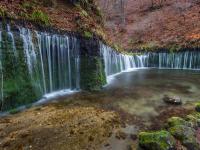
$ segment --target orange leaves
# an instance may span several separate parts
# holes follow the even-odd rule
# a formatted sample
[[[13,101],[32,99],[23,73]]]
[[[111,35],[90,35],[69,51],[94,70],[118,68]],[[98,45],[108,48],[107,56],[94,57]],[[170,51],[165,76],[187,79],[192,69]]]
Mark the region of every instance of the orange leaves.
[[[187,36],[191,39],[200,39],[200,33],[196,33],[198,34],[192,34],[189,36]]]

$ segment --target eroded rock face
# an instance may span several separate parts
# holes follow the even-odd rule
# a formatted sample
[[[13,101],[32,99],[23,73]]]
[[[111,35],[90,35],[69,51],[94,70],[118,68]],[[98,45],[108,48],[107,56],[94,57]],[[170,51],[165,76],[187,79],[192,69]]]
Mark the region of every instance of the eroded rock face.
[[[175,148],[175,144],[176,142],[172,135],[167,131],[158,131],[154,132],[141,132],[139,135],[139,145],[143,148],[150,150],[174,150]]]
[[[175,105],[181,105],[182,103],[182,102],[181,98],[176,96],[172,97],[167,96],[169,95],[164,95],[163,100],[165,103]]]

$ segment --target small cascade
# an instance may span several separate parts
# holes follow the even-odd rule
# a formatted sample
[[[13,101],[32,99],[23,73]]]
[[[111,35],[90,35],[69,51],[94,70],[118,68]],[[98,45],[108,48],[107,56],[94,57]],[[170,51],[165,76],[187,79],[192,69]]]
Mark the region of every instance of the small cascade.
[[[164,52],[156,53],[148,53],[148,60],[146,64],[144,64],[148,67],[156,67],[162,69],[160,68],[178,69],[200,69],[200,52],[196,51],[184,51],[186,52],[168,53],[162,53]]]
[[[109,76],[120,72],[125,71],[132,69],[142,68],[145,67],[145,64],[147,56],[145,55],[129,55],[118,53],[116,51],[109,47],[103,44],[101,44],[101,54],[102,54],[104,59],[105,67],[106,76]]]
[[[150,52],[139,55],[135,54],[131,55],[122,54],[117,52],[111,48],[103,44],[101,44],[101,54],[103,55],[104,59],[106,76],[108,76],[125,71],[132,69],[145,68],[149,68],[170,69],[200,69],[200,52],[196,51],[188,51],[173,53],[164,53],[166,52],[154,53]]]

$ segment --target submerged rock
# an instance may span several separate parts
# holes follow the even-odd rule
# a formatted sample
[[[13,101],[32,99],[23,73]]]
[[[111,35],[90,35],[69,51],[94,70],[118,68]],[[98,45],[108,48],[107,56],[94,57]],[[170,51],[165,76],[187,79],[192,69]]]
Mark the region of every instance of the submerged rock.
[[[200,149],[200,145],[199,145],[195,136],[195,130],[193,128],[183,125],[177,125],[175,126],[170,128],[169,131],[174,137],[181,141],[182,144],[186,147],[187,147],[188,150],[198,150]]]
[[[176,141],[175,140],[171,134],[167,131],[158,131],[154,132],[141,132],[139,135],[139,145],[143,148],[150,150],[174,150],[175,148]]]
[[[168,104],[179,105],[183,104],[182,103],[182,101],[180,97],[175,97],[177,96],[171,97],[170,97],[166,95],[163,97],[163,101]]]

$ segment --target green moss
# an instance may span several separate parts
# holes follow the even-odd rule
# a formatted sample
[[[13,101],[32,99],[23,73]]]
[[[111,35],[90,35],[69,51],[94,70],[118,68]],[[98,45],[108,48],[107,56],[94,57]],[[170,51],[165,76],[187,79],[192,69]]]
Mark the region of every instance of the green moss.
[[[174,148],[175,146],[175,140],[171,135],[169,132],[162,130],[163,131],[149,132],[143,132],[139,133],[139,145],[143,148],[150,150],[169,150]]]
[[[200,113],[196,112],[194,112],[191,114],[190,115],[197,119],[200,119]]]
[[[173,44],[169,46],[169,50],[171,53],[179,51],[181,48],[181,46],[176,44]]]
[[[122,47],[119,45],[115,43],[111,46],[111,47],[115,49],[117,51],[122,52],[126,52],[124,51],[123,51]]]
[[[35,4],[31,1],[24,1],[21,5],[21,7],[30,11],[34,9]]]
[[[107,84],[106,83],[106,78],[103,64],[103,60],[101,58],[95,57],[92,58],[88,57],[81,57],[81,89],[86,90],[93,91],[97,91],[101,89],[103,85]]]
[[[199,102],[195,104],[195,110],[198,112],[200,112],[200,102]]]
[[[18,107],[18,106],[27,104],[32,102],[37,99],[37,96],[35,91],[30,78],[27,66],[26,59],[24,56],[24,52],[22,39],[16,35],[14,33],[15,43],[16,48],[14,52],[13,49],[13,45],[10,36],[3,29],[2,34],[2,43],[1,48],[3,56],[2,57],[3,68],[4,80],[4,106],[3,111],[12,109]]]
[[[200,114],[198,113],[193,113],[191,114],[186,116],[186,121],[187,121],[192,124],[193,127],[200,127]]]
[[[168,122],[168,127],[172,127],[177,125],[181,125],[190,126],[190,123],[179,117],[172,117],[168,119],[167,124]]]
[[[146,43],[140,46],[140,49],[147,51],[154,51],[158,49],[158,45],[157,42],[152,41],[147,43]]]
[[[0,17],[6,17],[7,15],[6,10],[2,7],[0,5]]]
[[[195,130],[193,128],[182,125],[178,125],[176,126],[175,126],[169,129],[169,132],[176,138],[181,141],[181,143],[189,149],[197,150],[200,149],[200,148],[195,136]]]
[[[88,31],[84,31],[84,37],[88,38],[92,38],[93,36],[93,34],[92,33]]]
[[[39,23],[39,24],[47,26],[50,25],[50,20],[47,14],[43,12],[40,10],[36,10],[32,12],[34,13],[31,14],[31,20],[33,20],[35,22]]]
[[[18,109],[13,109],[8,112],[11,114],[16,114],[20,112],[20,110]]]

